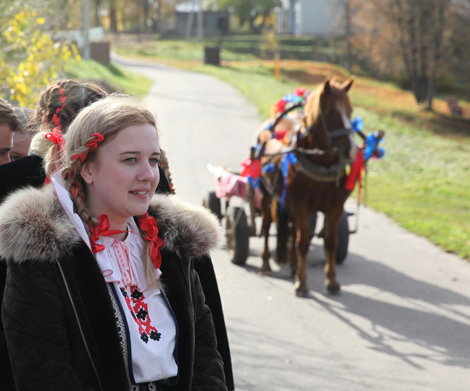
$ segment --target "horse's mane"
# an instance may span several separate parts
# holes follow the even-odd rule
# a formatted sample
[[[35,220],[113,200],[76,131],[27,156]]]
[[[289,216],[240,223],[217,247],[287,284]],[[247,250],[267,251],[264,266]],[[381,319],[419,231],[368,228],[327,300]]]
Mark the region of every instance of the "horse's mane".
[[[320,98],[327,82],[329,82],[330,88],[330,93],[332,101],[343,100],[346,98],[345,103],[350,106],[350,103],[342,89],[342,84],[335,79],[327,79],[314,90],[310,94],[304,107],[305,121],[305,129],[315,124],[319,121],[321,111]]]

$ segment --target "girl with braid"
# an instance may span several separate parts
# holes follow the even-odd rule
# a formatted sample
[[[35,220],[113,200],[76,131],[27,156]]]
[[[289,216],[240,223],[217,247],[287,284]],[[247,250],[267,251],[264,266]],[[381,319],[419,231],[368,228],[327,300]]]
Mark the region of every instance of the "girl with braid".
[[[57,167],[60,163],[60,157],[63,141],[63,137],[67,132],[68,128],[78,112],[92,103],[107,96],[107,92],[95,83],[89,82],[82,82],[70,79],[67,79],[48,86],[42,92],[39,97],[33,120],[33,124],[39,131],[37,135],[33,138],[30,148],[30,154],[39,155],[43,157],[48,157],[45,161],[45,170],[46,176],[50,175]]]
[[[59,81],[48,86],[40,93],[37,106],[28,125],[30,132],[34,132],[29,147],[28,156],[22,157],[7,165],[0,167],[0,202],[12,191],[28,185],[40,187],[44,184],[46,177],[50,175],[60,160],[61,144],[69,126],[79,111],[90,104],[107,96],[107,92],[96,84],[89,82],[84,82],[68,79]],[[44,167],[46,155],[49,155],[49,167]]]
[[[80,111],[68,129],[60,168],[51,175],[51,183],[41,188],[25,188],[8,197],[0,207],[0,257],[7,261],[8,271],[3,304],[3,320],[14,380],[18,390],[88,390],[135,390],[226,391],[223,362],[217,350],[217,344],[211,312],[207,306],[194,263],[218,244],[220,229],[217,218],[204,208],[187,204],[170,194],[154,194],[160,179],[159,162],[161,154],[155,120],[150,112],[127,98],[110,96],[94,103]]]

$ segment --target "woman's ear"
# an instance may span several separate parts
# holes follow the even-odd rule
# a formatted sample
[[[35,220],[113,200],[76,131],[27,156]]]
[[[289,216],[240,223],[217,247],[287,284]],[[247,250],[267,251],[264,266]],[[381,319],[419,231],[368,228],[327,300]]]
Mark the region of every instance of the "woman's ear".
[[[94,179],[94,175],[95,169],[94,171],[95,166],[93,162],[91,161],[87,161],[82,164],[80,171],[80,173],[85,183],[90,184],[92,184]]]

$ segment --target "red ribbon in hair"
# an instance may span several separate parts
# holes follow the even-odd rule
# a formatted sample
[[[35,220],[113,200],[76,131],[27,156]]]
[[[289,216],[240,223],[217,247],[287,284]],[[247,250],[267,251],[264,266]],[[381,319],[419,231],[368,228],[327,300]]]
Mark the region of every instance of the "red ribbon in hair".
[[[129,231],[113,230],[109,230],[110,224],[107,215],[101,215],[99,218],[99,224],[94,228],[90,222],[90,228],[91,234],[90,238],[91,248],[93,253],[99,252],[104,250],[106,246],[96,243],[100,236],[112,236],[120,233],[124,233]]]
[[[158,228],[157,223],[154,217],[147,214],[149,213],[145,213],[139,220],[139,225],[141,230],[146,233],[146,237],[143,239],[150,241],[150,251],[152,262],[155,268],[156,269],[160,268],[162,262],[161,257],[160,247],[164,246],[164,240],[158,236]]]
[[[102,134],[98,133],[94,133],[91,140],[90,140],[84,145],[89,147],[89,148],[88,152],[84,153],[77,153],[72,156],[72,160],[81,159],[79,160],[83,163],[86,159],[88,154],[98,147],[99,143],[103,141],[104,141],[105,137]]]
[[[64,149],[64,140],[62,136],[62,134],[59,128],[55,129],[51,132],[46,133],[45,138],[51,141],[56,144],[62,149]]]

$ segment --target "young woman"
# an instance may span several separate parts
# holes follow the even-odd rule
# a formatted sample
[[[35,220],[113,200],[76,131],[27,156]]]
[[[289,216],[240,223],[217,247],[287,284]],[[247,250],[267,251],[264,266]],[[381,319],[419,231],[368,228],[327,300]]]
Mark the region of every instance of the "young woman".
[[[154,194],[159,181],[160,151],[154,116],[142,107],[121,97],[109,97],[92,104],[79,113],[68,130],[62,168],[52,175],[50,184],[41,189],[31,188],[20,190],[6,199],[0,208],[0,257],[7,260],[8,272],[3,305],[3,321],[16,387],[20,390],[146,390],[211,391],[226,390],[222,360],[218,352],[212,317],[193,266],[194,260],[207,254],[218,242],[220,233],[217,218],[205,209],[188,205],[172,196]]]

